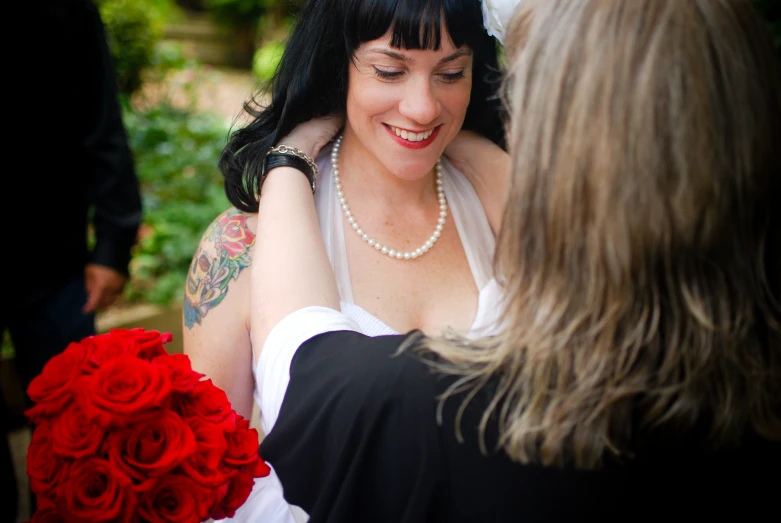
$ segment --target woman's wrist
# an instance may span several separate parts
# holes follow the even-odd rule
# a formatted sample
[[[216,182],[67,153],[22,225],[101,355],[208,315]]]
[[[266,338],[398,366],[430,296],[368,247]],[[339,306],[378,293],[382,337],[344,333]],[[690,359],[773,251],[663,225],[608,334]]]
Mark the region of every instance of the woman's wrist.
[[[320,145],[315,142],[311,137],[303,136],[294,132],[286,136],[280,140],[276,147],[283,146],[297,149],[311,158],[316,158],[324,144]]]

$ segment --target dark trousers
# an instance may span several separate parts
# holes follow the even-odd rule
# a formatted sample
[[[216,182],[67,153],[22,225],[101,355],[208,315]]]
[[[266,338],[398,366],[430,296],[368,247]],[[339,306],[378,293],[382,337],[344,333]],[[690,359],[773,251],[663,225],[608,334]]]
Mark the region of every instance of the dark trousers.
[[[14,363],[25,392],[32,378],[40,374],[48,360],[63,351],[70,343],[95,334],[95,319],[93,314],[86,315],[81,311],[87,300],[84,277],[80,276],[59,284],[53,285],[37,293],[19,296],[15,301],[7,295],[0,318],[0,335],[8,329],[14,349]],[[2,478],[8,494],[14,496],[10,514],[4,509],[4,516],[13,521],[17,518],[17,483],[7,435],[14,424],[6,404],[0,405],[1,421],[6,443],[0,445],[0,462]],[[26,408],[31,405],[25,393]],[[34,511],[34,496],[31,496],[31,507]]]

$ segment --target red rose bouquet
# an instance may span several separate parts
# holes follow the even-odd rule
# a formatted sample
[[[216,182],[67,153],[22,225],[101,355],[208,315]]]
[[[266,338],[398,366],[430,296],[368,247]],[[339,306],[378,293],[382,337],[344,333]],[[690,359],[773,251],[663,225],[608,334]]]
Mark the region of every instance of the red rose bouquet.
[[[47,363],[42,373],[31,382],[27,392],[35,404],[26,413],[35,427],[27,455],[27,470],[32,491],[37,495],[37,508],[30,523],[49,522],[198,522],[232,516],[248,497],[256,478],[268,475],[270,470],[258,453],[258,432],[249,427],[249,422],[233,410],[224,392],[191,368],[188,356],[168,353],[162,345],[172,339],[170,334],[140,329],[112,331],[74,343]]]

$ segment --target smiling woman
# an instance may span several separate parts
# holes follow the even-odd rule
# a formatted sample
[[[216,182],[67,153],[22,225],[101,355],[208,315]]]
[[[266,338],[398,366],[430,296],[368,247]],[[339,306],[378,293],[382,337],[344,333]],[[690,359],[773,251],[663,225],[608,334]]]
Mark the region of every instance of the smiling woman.
[[[482,158],[502,158],[503,127],[497,91],[500,78],[496,40],[485,32],[478,0],[312,0],[306,5],[267,91],[244,104],[251,123],[233,133],[220,161],[227,195],[235,207],[214,221],[194,257],[184,310],[198,312],[185,317],[184,344],[194,366],[226,391],[237,411],[249,417],[254,401],[260,406],[262,432],[269,433],[276,415],[262,406],[285,389],[285,371],[273,380],[258,380],[260,366],[267,365],[259,348],[263,320],[251,315],[264,297],[252,292],[251,274],[276,268],[252,266],[252,244],[242,245],[241,253],[231,249],[233,237],[254,238],[257,222],[258,197],[268,153],[273,146],[285,145],[301,153],[295,157],[268,156],[271,165],[299,165],[310,171],[303,158],[314,158],[313,181],[317,219],[340,295],[340,308],[373,337],[418,329],[435,335],[449,329],[470,336],[490,327],[498,293],[492,267],[495,237],[490,218],[501,208],[503,190],[482,190],[499,187],[506,176],[500,169],[461,172],[456,166],[480,165]],[[275,474],[257,482],[251,499],[237,514],[237,520],[288,521],[305,519],[307,514],[286,504]],[[463,129],[480,137],[469,150],[451,145]],[[241,230],[228,230],[222,225],[228,215]],[[303,123],[327,115],[339,115],[312,125]],[[255,102],[270,99],[266,107]]]
[[[444,148],[458,133],[464,121],[469,103],[472,84],[473,51],[465,46],[458,48],[448,39],[443,40],[437,50],[395,50],[391,44],[393,35],[390,31],[377,39],[366,43],[357,49],[348,71],[349,86],[346,108],[348,117],[345,128],[345,140],[348,150],[344,160],[347,165],[355,164],[361,148],[366,150],[360,157],[361,172],[373,177],[385,170],[391,175],[410,181],[419,179],[429,174]],[[418,153],[400,155],[392,143]]]

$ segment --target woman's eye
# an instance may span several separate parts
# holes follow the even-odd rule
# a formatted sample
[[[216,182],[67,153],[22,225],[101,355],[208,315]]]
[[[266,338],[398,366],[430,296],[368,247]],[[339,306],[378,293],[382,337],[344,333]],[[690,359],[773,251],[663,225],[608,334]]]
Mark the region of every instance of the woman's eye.
[[[450,83],[455,82],[465,77],[464,69],[460,71],[451,73],[441,73],[441,77],[445,82]]]
[[[399,78],[403,73],[402,71],[389,71],[381,69],[374,67],[375,71],[375,74],[379,77],[383,79],[390,80]]]

